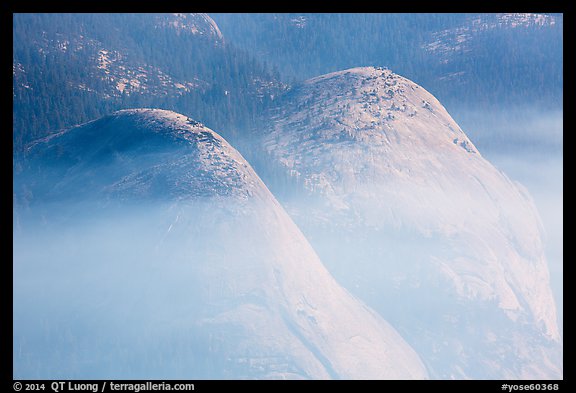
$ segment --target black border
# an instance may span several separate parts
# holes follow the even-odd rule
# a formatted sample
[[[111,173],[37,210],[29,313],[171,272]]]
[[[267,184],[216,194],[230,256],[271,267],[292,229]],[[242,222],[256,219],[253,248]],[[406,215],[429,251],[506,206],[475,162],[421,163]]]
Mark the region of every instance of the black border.
[[[564,105],[569,111],[576,107],[572,100],[576,87],[573,76],[576,71],[571,55],[575,50],[573,38],[575,38],[573,5],[566,2],[555,3],[538,1],[506,2],[486,2],[473,4],[461,2],[441,3],[432,0],[420,5],[404,1],[377,1],[361,4],[362,9],[358,9],[358,2],[322,2],[308,3],[304,6],[290,2],[246,3],[240,2],[228,3],[206,2],[200,3],[188,1],[137,2],[119,1],[110,2],[102,1],[19,1],[3,2],[0,32],[4,40],[13,39],[12,13],[45,12],[206,12],[408,12],[414,11],[426,13],[445,12],[555,12],[564,14],[564,52],[568,54],[564,59],[564,82],[565,86]],[[564,379],[559,381],[476,380],[378,381],[212,381],[208,380],[186,381],[156,381],[170,384],[185,383],[194,383],[195,391],[245,389],[267,391],[281,389],[309,388],[314,389],[367,389],[385,387],[421,390],[440,389],[447,392],[473,388],[488,392],[503,391],[502,384],[517,385],[558,384],[559,390],[563,390],[572,385],[574,371],[571,366],[571,356],[574,352],[570,331],[564,328],[564,361]],[[13,313],[12,274],[12,242],[1,246],[7,256],[3,259],[4,279],[11,283],[4,283],[2,296],[5,315],[9,313],[11,322]],[[3,108],[12,107],[11,76],[8,66],[13,56],[9,41],[1,46],[4,58]],[[0,371],[8,391],[16,391],[14,383],[31,384],[45,384],[45,391],[51,391],[50,384],[56,380],[33,380],[19,381],[13,379],[13,367],[2,367]],[[12,364],[12,346],[13,326],[6,318],[0,325],[0,335],[5,341],[2,352],[6,358],[2,365]],[[6,183],[13,173],[7,171],[12,161],[12,141],[6,129],[4,134],[5,140],[1,143],[3,166],[6,171]],[[572,131],[572,117],[564,110],[565,129]],[[6,189],[2,194],[2,206],[7,208],[12,202]],[[104,381],[90,380],[78,381],[74,383],[97,383],[100,392]],[[11,129],[8,113],[4,113],[3,119],[7,129]],[[566,271],[563,277],[572,277],[570,263],[565,265]],[[147,381],[123,380],[117,383],[142,383]],[[567,311],[565,320],[570,320],[571,313]],[[543,390],[526,388],[521,390]],[[571,131],[565,135],[571,138]],[[3,216],[11,218],[11,213]]]

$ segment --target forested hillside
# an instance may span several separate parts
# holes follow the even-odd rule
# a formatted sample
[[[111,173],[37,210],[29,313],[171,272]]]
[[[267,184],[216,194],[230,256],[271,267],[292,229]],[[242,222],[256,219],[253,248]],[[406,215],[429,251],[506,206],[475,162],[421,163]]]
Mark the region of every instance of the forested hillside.
[[[212,20],[205,14],[14,14],[13,61],[13,98],[14,102],[13,131],[14,148],[16,153],[27,143],[52,131],[90,120],[118,109],[137,107],[156,107],[178,110],[225,132],[230,139],[259,112],[285,87],[276,75],[247,53],[228,44]]]
[[[253,119],[266,108],[273,99],[292,85],[310,77],[351,67],[370,65],[386,67],[417,82],[436,95],[482,148],[495,148],[504,144],[519,145],[524,138],[513,131],[520,121],[537,122],[542,117],[533,113],[543,111],[554,114],[562,109],[563,63],[563,14],[210,14],[137,14],[15,14],[13,46],[14,145],[16,154],[28,142],[49,132],[90,120],[118,109],[138,107],[155,107],[177,110],[220,130],[233,141],[244,130],[253,126]],[[557,140],[540,141],[558,149]]]
[[[426,14],[379,13],[369,14],[328,14],[211,14],[225,36],[230,36],[231,40],[277,66],[284,75],[300,80],[355,66],[385,66],[425,86],[443,100],[473,101],[482,104],[495,100],[508,103],[531,99],[557,104],[561,101],[562,63],[557,54],[562,52],[563,15],[515,14],[458,14],[454,13]]]
[[[524,150],[534,150],[528,146],[540,145],[555,153],[561,149],[561,135],[549,133],[551,122],[556,128],[563,106],[563,14],[534,14],[512,13],[470,14],[444,13],[437,14],[403,13],[329,14],[210,14],[232,42],[256,55],[260,59],[276,66],[289,81],[295,82],[327,73],[358,66],[382,66],[408,78],[423,86],[437,97],[482,150],[494,151],[515,146]]]

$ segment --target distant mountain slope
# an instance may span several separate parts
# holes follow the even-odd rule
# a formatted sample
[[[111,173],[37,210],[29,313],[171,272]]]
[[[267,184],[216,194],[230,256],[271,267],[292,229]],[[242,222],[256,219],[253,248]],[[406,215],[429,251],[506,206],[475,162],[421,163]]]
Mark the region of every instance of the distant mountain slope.
[[[207,14],[14,14],[13,58],[14,141],[16,154],[27,143],[48,133],[102,116],[118,109],[140,107],[165,107],[193,114],[203,122],[222,129],[231,137],[280,91],[285,87],[271,72],[253,58],[229,45],[213,20]]]
[[[485,159],[436,98],[420,86],[386,69],[367,67],[341,71],[310,79],[289,92],[273,111],[261,133],[261,147],[267,155],[253,162],[269,186],[281,199],[289,212],[337,279],[393,323],[421,356],[435,378],[557,378],[562,376],[560,340],[555,306],[550,287],[548,267],[544,255],[540,220],[531,198],[521,185],[512,182]]]
[[[558,153],[562,148],[558,135],[550,136],[548,123],[542,131],[538,125],[551,116],[560,119],[563,106],[563,14],[511,13],[328,13],[268,14],[211,14],[229,40],[279,68],[282,75],[300,81],[327,73],[360,66],[386,66],[424,87],[437,97],[486,154],[511,149],[521,150],[531,153],[535,150]]]
[[[27,149],[27,163],[15,174],[14,285],[14,378],[46,379],[169,379],[414,379],[428,376],[418,356],[389,324],[341,288],[323,266],[308,242],[243,157],[218,134],[188,117],[169,111],[148,109],[125,110],[38,141]]]
[[[540,105],[545,104],[562,105],[562,62],[563,14],[509,13],[344,13],[264,14],[253,13],[248,14],[211,14],[231,41],[279,67],[281,72],[301,80],[350,67],[384,65],[400,72],[421,85],[427,86],[442,102],[490,105],[526,104],[535,101]],[[460,85],[467,86],[467,91],[460,90]]]

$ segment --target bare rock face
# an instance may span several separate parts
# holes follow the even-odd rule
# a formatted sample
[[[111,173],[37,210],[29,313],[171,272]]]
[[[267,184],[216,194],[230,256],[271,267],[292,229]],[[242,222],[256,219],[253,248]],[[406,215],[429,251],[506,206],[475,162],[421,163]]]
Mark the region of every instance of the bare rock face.
[[[212,40],[216,43],[221,43],[224,39],[224,38],[219,28],[213,19],[208,15],[204,13],[174,13],[170,14],[159,14],[156,18],[156,28],[166,28],[175,30],[177,34],[187,33],[201,36]]]
[[[113,378],[242,379],[262,378],[315,379],[426,379],[428,373],[415,352],[388,323],[343,289],[326,270],[305,238],[244,158],[221,137],[203,125],[175,112],[147,109],[121,111],[37,142],[29,148],[26,163],[15,175],[14,284],[14,378],[81,379]]]
[[[367,67],[341,71],[311,79],[296,87],[281,100],[261,134],[261,145],[276,172],[288,178],[300,197],[286,197],[284,205],[330,270],[343,285],[378,311],[399,330],[420,355],[434,378],[560,378],[562,374],[561,347],[554,300],[550,289],[548,268],[543,249],[541,224],[534,204],[524,187],[510,180],[484,158],[439,102],[422,87],[386,69]]]

